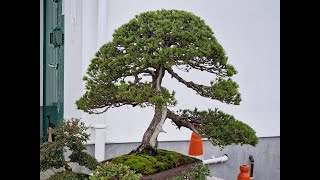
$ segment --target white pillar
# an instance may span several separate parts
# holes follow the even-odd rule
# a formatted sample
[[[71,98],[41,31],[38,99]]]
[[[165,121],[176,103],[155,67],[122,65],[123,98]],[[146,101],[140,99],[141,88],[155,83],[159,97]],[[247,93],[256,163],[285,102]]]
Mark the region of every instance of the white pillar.
[[[105,160],[105,129],[105,125],[103,124],[96,124],[95,126],[94,124],[95,132],[95,157],[98,161],[102,161]]]

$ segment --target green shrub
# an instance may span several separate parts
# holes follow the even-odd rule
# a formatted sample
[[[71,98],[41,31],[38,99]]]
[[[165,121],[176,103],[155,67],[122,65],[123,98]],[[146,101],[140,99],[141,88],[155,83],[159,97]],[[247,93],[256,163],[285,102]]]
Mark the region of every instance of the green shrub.
[[[96,170],[94,171],[92,176],[90,176],[90,180],[140,180],[140,179],[142,175],[140,174],[135,174],[137,173],[133,170],[129,170],[131,169],[129,167],[122,164],[115,164],[110,162],[106,162],[103,166],[98,166]]]
[[[208,179],[206,177],[210,175],[210,171],[208,166],[201,163],[197,163],[190,172],[186,173],[183,175],[175,177],[174,180],[183,180],[187,179],[192,180],[204,180]]]
[[[58,168],[62,167],[68,163],[68,161],[65,161],[63,153],[64,151],[64,147],[68,147],[72,152],[71,157],[70,155],[71,162],[77,162],[81,165],[93,170],[99,165],[98,161],[92,156],[84,152],[85,148],[84,143],[89,139],[89,135],[85,132],[88,128],[80,120],[75,118],[71,118],[70,120],[63,119],[58,126],[60,128],[54,129],[55,138],[55,142],[46,142],[40,145],[40,171],[43,171],[53,167]]]
[[[98,165],[100,165],[100,164],[95,157],[94,157],[89,154],[85,152],[73,152],[69,157],[72,162],[77,162],[80,164],[78,165],[84,166],[90,169],[91,170],[95,170]]]
[[[83,122],[80,122],[80,119],[75,118],[71,118],[70,120],[63,119],[59,124],[59,128],[54,130],[54,133],[56,137],[56,141],[62,142],[64,146],[68,147],[72,152],[80,152],[86,149],[84,143],[88,140],[90,135],[85,131],[88,129]]]
[[[46,142],[40,145],[40,171],[43,171],[53,167],[58,168],[62,167],[64,162],[63,150],[63,146],[58,142]]]
[[[51,176],[50,177],[48,180],[89,180],[89,177],[90,175],[82,173],[76,173],[72,171],[61,171],[63,172],[59,172]]]

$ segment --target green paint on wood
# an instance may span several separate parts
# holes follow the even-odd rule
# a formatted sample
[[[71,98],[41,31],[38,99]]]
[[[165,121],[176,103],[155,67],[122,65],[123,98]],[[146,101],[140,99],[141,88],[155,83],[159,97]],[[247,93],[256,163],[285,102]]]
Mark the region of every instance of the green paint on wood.
[[[44,0],[44,47],[43,51],[44,55],[43,62],[43,114],[43,137],[45,141],[47,138],[48,116],[50,116],[50,122],[56,126],[63,117],[63,106],[64,98],[63,94],[64,90],[63,86],[64,82],[64,47],[63,43],[57,46],[57,42],[63,42],[62,40],[64,32],[64,17],[62,14],[62,1],[55,2],[51,0]],[[58,28],[60,32],[56,32]]]

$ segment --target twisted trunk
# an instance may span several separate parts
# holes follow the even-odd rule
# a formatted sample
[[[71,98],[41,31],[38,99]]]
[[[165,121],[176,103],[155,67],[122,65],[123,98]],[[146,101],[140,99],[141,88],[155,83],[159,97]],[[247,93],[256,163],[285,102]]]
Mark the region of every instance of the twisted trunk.
[[[155,113],[151,122],[148,128],[144,134],[141,145],[133,152],[140,152],[144,150],[146,150],[151,154],[155,154],[158,146],[158,142],[157,138],[159,134],[159,133],[163,131],[162,127],[167,117],[167,115],[168,111],[166,106],[164,105],[159,104],[155,105]],[[163,67],[160,67],[156,72],[154,77],[153,75],[153,88],[157,90],[157,91],[161,91],[161,83],[165,72]]]
[[[148,128],[144,134],[141,145],[134,151],[140,152],[144,150],[147,150],[149,154],[150,154],[154,155],[158,146],[158,142],[157,138],[159,134],[162,130],[162,127],[167,117],[167,109],[166,107],[156,106],[154,116]]]

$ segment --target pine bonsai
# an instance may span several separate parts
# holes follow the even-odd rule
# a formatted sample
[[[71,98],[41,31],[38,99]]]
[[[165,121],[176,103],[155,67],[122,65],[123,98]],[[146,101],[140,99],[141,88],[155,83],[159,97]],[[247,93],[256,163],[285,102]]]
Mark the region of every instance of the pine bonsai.
[[[118,28],[113,35],[113,40],[103,45],[92,60],[84,80],[86,84],[86,93],[76,102],[77,108],[89,113],[99,114],[105,112],[110,108],[119,107],[124,105],[145,107],[154,106],[154,116],[148,128],[144,134],[141,145],[134,151],[139,152],[146,150],[151,153],[155,153],[158,145],[157,138],[165,121],[169,118],[178,128],[185,127],[200,135],[209,139],[213,144],[221,147],[231,144],[245,144],[256,145],[258,141],[254,130],[249,126],[229,115],[217,109],[204,111],[186,109],[175,112],[168,108],[177,104],[174,91],[170,91],[162,86],[163,76],[169,75],[187,88],[194,90],[198,95],[228,104],[239,105],[242,100],[238,91],[238,84],[230,78],[237,73],[236,69],[230,64],[223,48],[216,39],[212,30],[203,20],[191,13],[179,10],[159,10],[141,13],[127,23]],[[173,67],[188,72],[192,69],[209,72],[214,75],[210,85],[203,85],[183,79],[178,73],[174,71]]]

